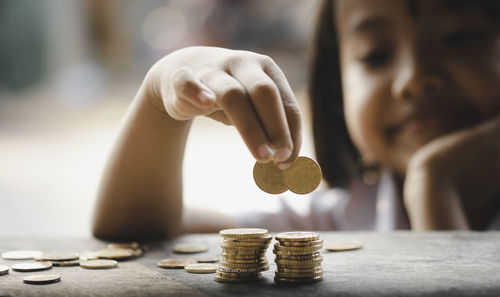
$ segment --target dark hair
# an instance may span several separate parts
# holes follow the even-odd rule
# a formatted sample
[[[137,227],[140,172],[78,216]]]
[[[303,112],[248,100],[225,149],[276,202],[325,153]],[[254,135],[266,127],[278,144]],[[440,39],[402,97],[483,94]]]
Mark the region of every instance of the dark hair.
[[[315,150],[318,161],[323,170],[323,177],[331,187],[346,187],[350,180],[361,175],[362,170],[359,153],[352,141],[347,130],[344,113],[337,34],[334,26],[335,22],[335,0],[324,0],[320,7],[316,25],[316,29],[313,42],[311,72],[309,84],[309,93],[311,101]],[[484,11],[485,15],[499,24],[500,1],[496,0],[445,0],[445,6],[451,11],[463,10],[473,5],[481,7]],[[407,0],[407,6],[410,13],[414,18],[418,15],[418,0]]]
[[[349,136],[344,118],[342,89],[339,60],[338,42],[334,26],[334,8],[333,1],[327,0],[321,4],[317,21],[314,42],[311,73],[309,85],[309,92],[311,100],[314,141],[317,160],[323,169],[323,176],[331,187],[346,187],[349,180],[359,174],[359,168],[358,164],[359,154]]]

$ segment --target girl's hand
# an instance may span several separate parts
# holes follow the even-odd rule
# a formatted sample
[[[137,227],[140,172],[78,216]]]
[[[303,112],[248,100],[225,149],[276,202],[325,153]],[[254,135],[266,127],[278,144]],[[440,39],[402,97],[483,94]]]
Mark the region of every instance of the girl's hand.
[[[292,91],[283,73],[273,60],[269,57],[251,52],[209,47],[190,47],[175,52],[160,60],[151,70],[147,78],[152,95],[152,104],[176,120],[185,121],[201,115],[210,117],[223,123],[235,126],[253,155],[257,160],[264,161],[274,160],[283,169],[296,158],[301,146],[301,122],[299,110]]]
[[[485,229],[497,211],[500,203],[500,116],[472,128],[460,131],[435,139],[416,152],[410,161],[407,171],[404,187],[404,201],[411,223],[412,229],[420,230],[431,229]]]

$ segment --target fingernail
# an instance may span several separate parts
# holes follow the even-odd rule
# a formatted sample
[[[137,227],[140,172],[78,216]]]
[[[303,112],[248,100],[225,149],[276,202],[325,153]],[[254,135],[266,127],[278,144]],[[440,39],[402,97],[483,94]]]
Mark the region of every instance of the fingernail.
[[[212,92],[205,90],[203,90],[199,93],[198,98],[199,98],[201,102],[205,103],[212,102],[215,100],[214,96]]]
[[[261,161],[266,161],[271,160],[275,153],[270,146],[264,143],[265,144],[260,145],[257,150],[258,156]]]
[[[276,152],[274,156],[274,160],[275,160],[278,162],[282,162],[290,158],[291,154],[291,149],[290,151],[287,147]]]
[[[276,166],[281,170],[285,170],[289,168],[292,164],[291,162],[289,163],[281,163]]]

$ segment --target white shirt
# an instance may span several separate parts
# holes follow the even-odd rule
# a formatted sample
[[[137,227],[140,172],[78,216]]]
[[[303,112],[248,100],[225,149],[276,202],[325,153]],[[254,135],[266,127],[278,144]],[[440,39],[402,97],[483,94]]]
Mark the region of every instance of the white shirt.
[[[368,185],[359,180],[353,181],[347,189],[330,189],[313,193],[310,198],[309,209],[305,214],[301,214],[293,209],[284,198],[280,198],[280,206],[277,212],[250,212],[234,214],[233,219],[239,227],[264,227],[274,232],[296,230],[371,230],[381,232],[395,230],[408,230],[410,225],[392,174],[386,170],[381,175],[377,183]],[[500,210],[488,229],[493,230],[500,230]]]

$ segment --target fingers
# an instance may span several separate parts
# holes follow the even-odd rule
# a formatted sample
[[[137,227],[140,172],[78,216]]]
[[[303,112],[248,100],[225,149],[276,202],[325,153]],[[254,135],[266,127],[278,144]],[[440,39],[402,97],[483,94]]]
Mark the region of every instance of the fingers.
[[[274,160],[278,163],[288,160],[291,156],[294,147],[284,107],[279,90],[274,82],[262,69],[257,63],[249,63],[231,69],[231,74],[243,85],[255,110],[266,135],[270,141],[272,146],[275,151]]]
[[[169,102],[166,106],[167,111],[170,115],[179,120],[187,120],[199,115],[206,115],[212,113],[216,110],[215,99],[215,94],[205,85],[201,81],[188,67],[181,67],[174,72],[172,76],[172,88],[175,93],[175,98]]]
[[[290,157],[282,164],[283,169],[291,165],[291,162],[296,159],[300,151],[302,143],[302,129],[301,116],[299,108],[292,90],[284,74],[272,59],[264,56],[262,64],[263,70],[273,81],[278,88],[288,124],[293,145],[293,149]]]
[[[245,88],[234,78],[224,71],[221,70],[213,72],[208,72],[201,77],[202,82],[215,92],[217,104],[222,107],[227,117],[235,126],[253,155],[257,160],[264,161],[268,161],[272,159],[275,153],[271,146],[270,142],[264,131],[252,105],[247,95]]]

